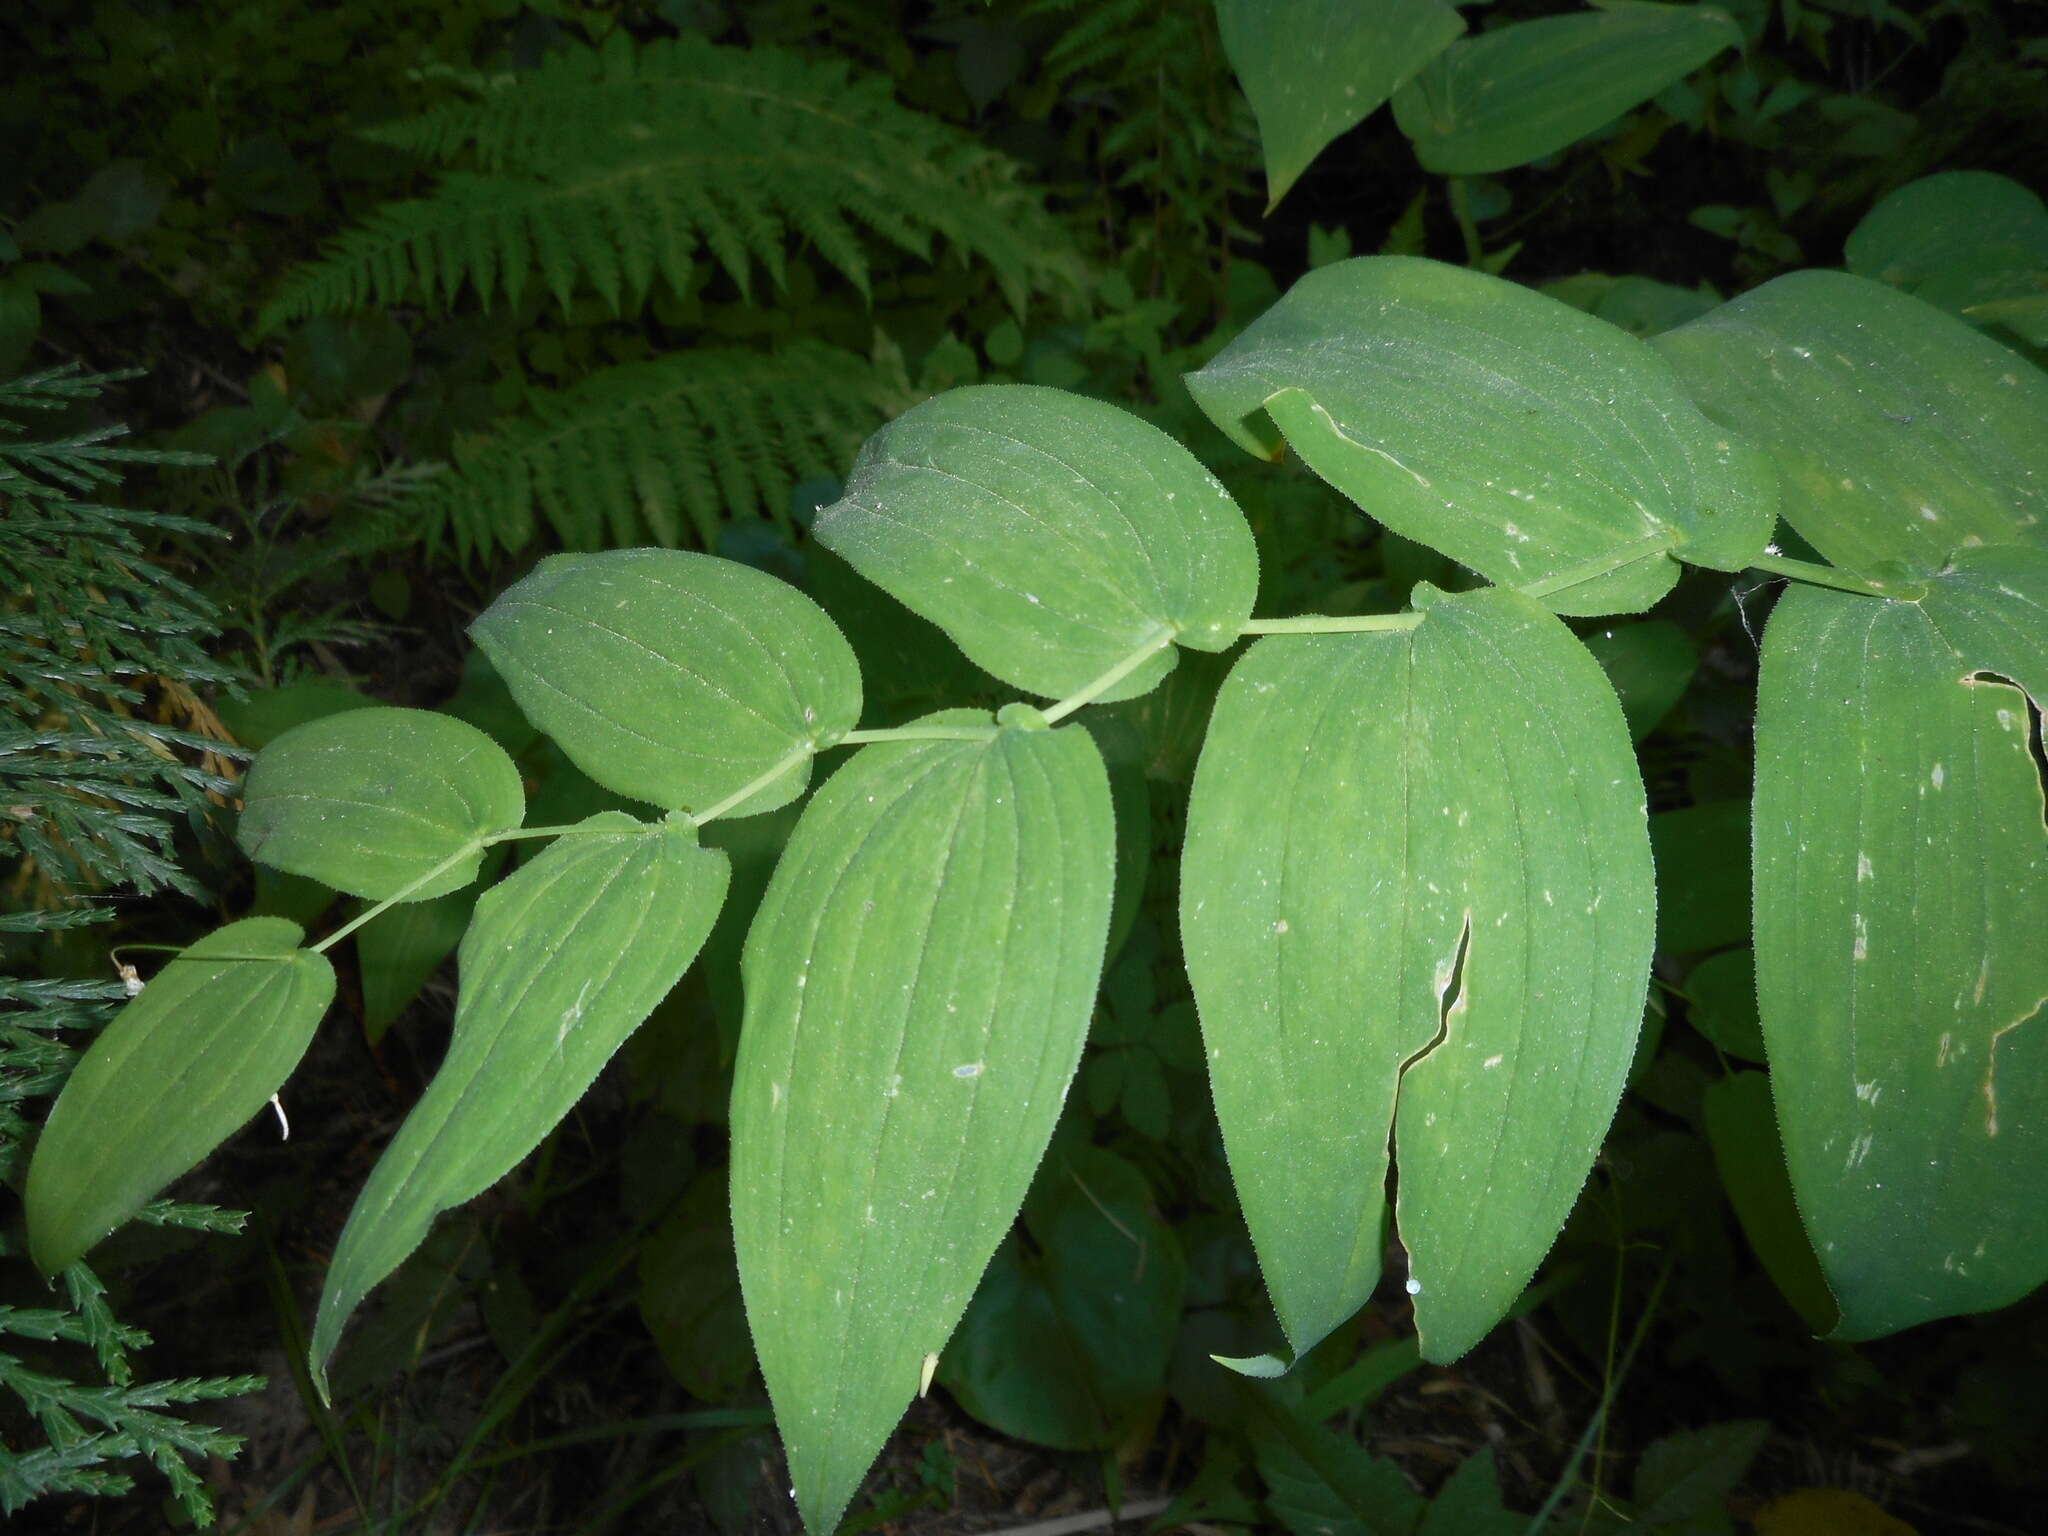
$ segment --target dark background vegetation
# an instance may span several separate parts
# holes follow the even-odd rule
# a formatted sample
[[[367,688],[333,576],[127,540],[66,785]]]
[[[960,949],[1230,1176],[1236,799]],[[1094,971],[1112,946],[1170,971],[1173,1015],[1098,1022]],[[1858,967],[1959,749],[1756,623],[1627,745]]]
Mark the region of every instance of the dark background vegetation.
[[[1447,198],[1382,111],[1337,142],[1268,214],[1255,130],[1204,4],[1134,0],[671,0],[638,6],[509,0],[13,0],[0,17],[0,379],[71,364],[126,376],[29,424],[42,437],[125,423],[149,449],[210,455],[211,467],[144,464],[78,496],[160,514],[56,536],[47,570],[11,544],[1,608],[17,662],[62,580],[81,613],[148,563],[171,577],[97,653],[132,660],[118,688],[67,702],[16,678],[9,796],[72,750],[52,732],[146,723],[159,761],[103,763],[85,791],[157,781],[160,845],[87,821],[39,847],[26,809],[0,825],[9,1019],[88,1027],[109,1008],[112,944],[186,942],[225,919],[271,911],[331,929],[355,908],[241,861],[228,840],[234,752],[360,699],[455,709],[515,750],[544,823],[601,808],[605,797],[519,721],[462,636],[474,613],[548,550],[665,541],[759,564],[803,586],[848,628],[869,679],[872,724],[1004,695],[804,537],[866,431],[925,394],[961,382],[1023,379],[1101,395],[1166,425],[1226,477],[1262,540],[1262,613],[1374,610],[1458,572],[1378,527],[1299,469],[1246,463],[1195,414],[1178,381],[1313,264],[1381,250],[1467,259]],[[1192,657],[1158,695],[1105,713],[1105,746],[1143,764],[1148,797],[1119,871],[1144,881],[1060,1135],[1111,1153],[1131,1198],[1085,1241],[1054,1191],[1040,1191],[999,1267],[1021,1300],[1009,1317],[971,1314],[937,1392],[914,1408],[852,1516],[857,1529],[979,1531],[1162,1494],[1194,1528],[1409,1531],[1455,1470],[1486,1451],[1514,1522],[1445,1514],[1429,1531],[1517,1529],[1551,1496],[1568,1529],[1735,1530],[1799,1488],[1853,1491],[1795,1530],[1987,1531],[2043,1529],[2048,1313],[2041,1300],[1858,1347],[1815,1340],[1745,1245],[1702,1126],[1701,1093],[1729,1058],[1690,1018],[1695,967],[1748,941],[1741,826],[1713,819],[1746,793],[1759,592],[1695,571],[1657,611],[1666,699],[1642,747],[1661,845],[1667,927],[1643,1057],[1596,1173],[1525,1311],[1451,1368],[1414,1362],[1397,1256],[1381,1295],[1288,1389],[1381,1497],[1384,1525],[1325,1508],[1329,1468],[1289,1450],[1206,1352],[1249,1353],[1268,1325],[1211,1116],[1172,919],[1179,818],[1216,668]],[[340,1357],[331,1414],[305,1389],[302,1320],[357,1187],[440,1057],[453,1009],[452,935],[391,932],[375,960],[342,961],[342,996],[286,1093],[291,1139],[261,1119],[172,1193],[251,1214],[242,1236],[137,1224],[93,1254],[115,1317],[154,1336],[134,1365],[147,1380],[263,1374],[264,1390],[178,1410],[248,1437],[237,1458],[192,1455],[227,1530],[794,1530],[740,1311],[723,1211],[724,1077],[737,1024],[737,940],[790,813],[720,825],[736,866],[735,897],[702,963],[532,1160],[442,1225],[356,1322]],[[1738,0],[1749,43],[1566,154],[1468,187],[1487,265],[1593,304],[1625,273],[1727,296],[1798,265],[1839,265],[1844,234],[1882,193],[1928,172],[1969,167],[2037,183],[2048,160],[2048,5],[1977,0]],[[840,145],[891,179],[890,149],[958,169],[958,206],[900,241],[850,219],[843,249],[792,179],[785,221],[735,260],[710,244],[625,292],[391,293],[292,309],[292,273],[385,204],[428,196],[445,168],[375,129],[603,45],[648,57],[688,37],[719,45],[715,68],[770,70],[792,92],[894,102],[876,135]],[[50,1493],[12,1516],[19,1529],[148,1530],[190,1523],[159,1472],[115,1456],[132,1491]],[[705,158],[790,176],[771,122],[707,125]],[[11,1033],[5,1132],[25,1137],[64,1051],[30,1062]],[[11,1338],[7,1369],[102,1381],[87,1343]],[[1134,1311],[1103,1317],[1076,1299],[1115,1280],[1134,1224],[1153,1260]],[[48,1309],[8,1201],[0,1302]],[[51,1420],[2,1400],[0,1438],[13,1455],[46,1443]],[[1473,26],[1560,9],[1545,0],[1468,8]]]

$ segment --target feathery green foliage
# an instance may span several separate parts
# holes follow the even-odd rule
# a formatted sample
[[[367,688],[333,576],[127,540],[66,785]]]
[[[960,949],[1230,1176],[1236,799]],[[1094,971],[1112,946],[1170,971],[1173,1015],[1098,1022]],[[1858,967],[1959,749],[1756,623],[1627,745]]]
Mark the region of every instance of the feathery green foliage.
[[[199,522],[105,506],[89,498],[114,480],[123,464],[197,464],[201,459],[115,446],[125,427],[104,425],[37,442],[7,412],[56,409],[91,396],[120,375],[88,375],[67,367],[0,386],[0,718],[0,847],[11,843],[49,883],[73,889],[128,883],[146,892],[162,886],[194,892],[169,853],[175,814],[203,819],[207,795],[232,792],[218,742],[196,730],[200,707],[190,685],[228,680],[198,644],[213,626],[212,608],[198,593],[148,561],[141,536],[162,531],[212,532]]]
[[[431,197],[387,206],[289,281],[258,322],[264,330],[303,316],[411,299],[450,305],[467,285],[483,304],[516,303],[533,275],[564,305],[579,288],[595,292],[616,310],[637,306],[659,274],[678,292],[688,291],[691,263],[704,251],[746,292],[757,267],[782,281],[792,238],[801,238],[865,294],[871,273],[865,232],[927,260],[936,242],[992,268],[1015,308],[1032,292],[1070,286],[1080,271],[1073,244],[1016,176],[1015,164],[944,123],[897,105],[885,80],[857,78],[841,63],[807,61],[773,49],[733,49],[686,37],[640,46],[620,37],[603,49],[559,53],[529,75],[494,79],[480,98],[380,128],[375,139],[435,162],[469,161],[482,172],[450,173]]]
[[[561,392],[534,392],[528,413],[458,454],[459,472],[426,482],[406,503],[435,539],[448,538],[460,557],[525,547],[542,517],[563,548],[583,550],[648,542],[675,547],[690,537],[715,549],[719,525],[738,514],[785,518],[788,486],[804,478],[837,474],[885,413],[880,376],[868,360],[822,343],[801,340],[772,353],[709,347],[601,370]]]
[[[163,531],[208,532],[203,524],[93,502],[127,464],[203,464],[204,458],[116,447],[122,426],[95,426],[36,441],[10,413],[56,410],[90,400],[121,375],[91,375],[69,366],[0,385],[0,804],[0,844],[13,844],[18,872],[5,904],[27,901],[30,911],[0,912],[0,945],[26,947],[40,936],[109,919],[108,909],[61,905],[115,884],[198,893],[171,859],[176,818],[204,816],[208,794],[232,791],[221,754],[232,750],[196,728],[206,718],[191,686],[227,679],[201,647],[214,622],[206,600],[150,563],[143,539]],[[0,1346],[0,1389],[35,1421],[47,1443],[23,1450],[0,1442],[0,1512],[11,1514],[41,1495],[122,1493],[134,1480],[104,1464],[142,1456],[159,1469],[194,1522],[211,1521],[210,1498],[188,1459],[234,1455],[241,1439],[162,1410],[256,1390],[260,1379],[242,1376],[135,1383],[130,1353],[151,1343],[148,1334],[115,1321],[94,1272],[79,1262],[64,1271],[64,1306],[32,1309],[0,1307]],[[105,1027],[127,991],[121,982],[0,975],[0,1183],[18,1189],[31,1129],[23,1107],[60,1091],[79,1053],[66,1037]],[[142,1219],[209,1230],[240,1230],[240,1215],[159,1200]],[[104,1384],[79,1383],[67,1346],[89,1348]],[[0,1237],[0,1262],[19,1257]]]

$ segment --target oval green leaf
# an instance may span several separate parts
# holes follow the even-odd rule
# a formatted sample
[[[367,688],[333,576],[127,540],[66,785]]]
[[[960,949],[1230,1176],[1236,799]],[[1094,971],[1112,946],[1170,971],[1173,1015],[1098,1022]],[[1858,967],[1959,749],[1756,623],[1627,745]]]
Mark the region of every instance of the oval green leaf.
[[[760,907],[745,949],[746,1012],[731,1104],[733,1221],[748,1315],[808,1529],[829,1533],[946,1342],[1031,1182],[1077,1065],[1100,972],[1110,910],[1114,836],[1107,775],[1086,731],[1009,725],[982,741],[913,741],[864,747],[808,804]],[[925,724],[985,724],[973,711],[943,711]]]
[[[1048,698],[1063,699],[1142,653],[1144,661],[1097,697],[1104,701],[1134,697],[1151,689],[1174,663],[1166,642],[1218,652],[1237,639],[1256,599],[1257,555],[1250,529],[1226,490],[1184,447],[1140,418],[1105,403],[1041,386],[1011,385],[955,389],[916,406],[867,440],[840,500],[819,514],[814,534],[868,579],[946,631],[971,660],[997,678]]]
[[[327,716],[288,730],[259,753],[245,778],[237,843],[251,859],[371,900],[427,900],[464,886],[477,877],[487,838],[520,826],[525,798],[518,771],[500,747],[476,727],[448,716],[412,709],[370,708]]]
[[[812,752],[853,728],[861,710],[861,680],[855,654],[826,612],[793,588],[758,569],[700,554],[661,548],[547,557],[480,615],[469,632],[500,672],[520,707],[597,785],[666,809],[707,810],[787,763],[790,767],[726,814],[750,814],[774,809],[803,793]]]
[[[1388,256],[1339,262],[1311,273],[1187,382],[1197,402],[1224,431],[1254,453],[1277,458],[1283,438],[1311,468],[1393,531],[1441,551],[1503,585],[1542,586],[1546,605],[1563,614],[1640,611],[1670,589],[1679,570],[1672,556],[1718,569],[1742,569],[1766,544],[1776,516],[1776,476],[1761,452],[1706,420],[1686,396],[1673,370],[1644,342],[1556,300],[1488,275],[1417,258]]]
[[[1443,0],[1218,0],[1217,11],[1224,49],[1257,118],[1269,189],[1269,211],[1330,142],[1362,121],[1465,30],[1465,21]]]
[[[1598,666],[1560,622],[1523,595],[1497,590],[1437,598],[1413,631],[1267,638],[1245,654],[1219,697],[1192,791],[1182,883],[1181,924],[1226,1150],[1276,1311],[1297,1357],[1358,1309],[1378,1282],[1390,1121],[1399,1162],[1398,1228],[1411,1256],[1415,1310],[1425,1356],[1443,1362],[1468,1350],[1514,1303],[1570,1212],[1614,1111],[1638,1036],[1653,942],[1653,883],[1642,787],[1624,718]]]
[[[2039,1195],[2048,1144],[2048,846],[2041,779],[2029,748],[2028,694],[2048,687],[2048,554],[1983,550],[1994,577],[1977,570],[1933,580],[1925,602],[1888,601],[1799,586],[1782,598],[1764,638],[1759,687],[1754,871],[1758,997],[1790,1172],[1807,1230],[1842,1311],[1837,1336],[1868,1339],[1937,1317],[2004,1306],[2048,1278],[2048,1208]]]
[[[2048,344],[2041,327],[2048,322],[2048,208],[2038,194],[2008,177],[1983,171],[1957,171],[1923,177],[1881,198],[1845,241],[1845,265],[1850,272],[1890,284],[1976,325],[2004,322],[2036,345]]]
[[[2048,547],[2048,375],[1954,317],[1884,285],[1842,273],[1807,271],[1776,279],[1651,343],[1671,360],[1707,414],[1762,444],[1785,473],[1785,517],[1816,550],[1837,565],[1870,574],[1889,561],[1922,573],[1939,570],[1958,549],[2011,542]]]
[[[364,1297],[419,1245],[436,1214],[475,1197],[515,1167],[571,1109],[617,1049],[682,976],[706,937],[724,899],[728,868],[724,854],[699,846],[693,827],[675,818],[650,826],[618,811],[594,815],[481,897],[459,951],[461,987],[451,1043],[441,1067],[366,1181],[342,1233],[324,1283],[308,1355],[315,1381],[325,1393],[326,1368],[347,1319]]]
[[[234,922],[185,948],[127,1003],[81,1057],[45,1123],[29,1169],[24,1196],[31,1258],[46,1275],[60,1272],[130,1217],[171,1181],[188,1171],[263,1108],[296,1066],[335,992],[334,970],[324,956],[298,948],[304,932],[285,919],[264,917]]]
[[[1482,175],[1522,166],[1553,154],[1603,127],[1727,49],[1743,47],[1742,30],[1726,12],[1712,5],[1669,5],[1602,0],[1598,10],[1515,22],[1455,42],[1392,99],[1396,120],[1424,167],[1440,175]]]

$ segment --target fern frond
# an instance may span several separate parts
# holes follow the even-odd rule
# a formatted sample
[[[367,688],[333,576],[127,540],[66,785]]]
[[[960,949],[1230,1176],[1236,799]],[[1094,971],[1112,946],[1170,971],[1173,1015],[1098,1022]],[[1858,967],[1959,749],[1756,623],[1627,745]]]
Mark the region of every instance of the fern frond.
[[[802,340],[770,354],[734,348],[701,349],[601,370],[562,392],[534,395],[528,413],[459,455],[457,468],[424,484],[404,505],[436,537],[447,536],[461,557],[524,548],[542,520],[567,549],[654,543],[715,548],[719,526],[737,517],[786,517],[788,492],[801,479],[839,473],[861,440],[884,418],[883,386],[873,365],[853,352]]]
[[[265,330],[300,317],[413,298],[447,306],[467,286],[485,303],[516,301],[533,272],[564,303],[577,287],[593,289],[615,308],[640,301],[657,272],[681,292],[699,252],[707,253],[745,291],[758,270],[780,283],[791,236],[799,236],[865,293],[870,278],[870,236],[923,260],[940,246],[993,270],[1015,308],[1034,292],[1074,292],[1085,275],[1079,247],[1019,178],[1019,166],[951,126],[897,104],[885,79],[858,78],[842,63],[811,62],[771,48],[739,49],[687,39],[566,52],[483,97],[374,130],[371,137],[435,161],[467,161],[484,173],[451,172],[431,197],[384,208],[292,276],[259,320]]]

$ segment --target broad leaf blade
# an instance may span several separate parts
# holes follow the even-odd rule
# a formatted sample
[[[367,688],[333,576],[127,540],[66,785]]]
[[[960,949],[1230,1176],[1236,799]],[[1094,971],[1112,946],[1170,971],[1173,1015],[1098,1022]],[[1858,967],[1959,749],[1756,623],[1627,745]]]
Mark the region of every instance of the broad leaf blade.
[[[2039,689],[2048,672],[2048,580],[2029,590],[2002,579],[1988,591],[1939,577],[1921,605],[1798,587],[1781,600],[1768,628],[1760,667],[1754,869],[1759,1000],[1788,1163],[1803,1217],[1842,1313],[1837,1336],[1867,1339],[1940,1316],[2004,1306],[2048,1277],[2048,1212],[2038,1188],[2048,1148],[2048,845],[2039,772],[2029,750],[2027,700],[2017,688],[1978,676],[1988,664]],[[1990,643],[1953,620],[1964,611],[1995,633]]]
[[[2048,294],[2048,208],[2038,194],[2008,177],[1983,171],[1957,171],[1923,177],[1889,193],[1872,208],[1845,241],[1845,265],[1850,272],[1890,284],[1976,325],[1984,326],[2015,304],[2037,308]]]
[[[515,1167],[568,1112],[620,1045],[678,980],[700,948],[724,898],[728,870],[724,855],[698,845],[692,828],[673,819],[651,827],[617,811],[595,816],[482,896],[459,952],[461,991],[450,1049],[438,1072],[367,1180],[339,1240],[322,1292],[310,1348],[311,1369],[320,1384],[344,1323],[366,1294],[420,1244],[436,1214],[473,1198]]]
[[[669,809],[704,810],[756,780],[794,753],[804,754],[854,728],[861,709],[861,677],[852,650],[824,610],[788,585],[750,566],[678,550],[637,549],[550,557],[496,600],[471,626],[471,634],[504,678],[519,706],[596,783],[619,794]],[[741,815],[771,810],[799,796],[808,780],[808,763],[801,763],[744,802]]]
[[[733,1223],[747,1309],[805,1520],[813,1532],[830,1532],[920,1383],[925,1359],[941,1352],[1030,1184],[1076,1067],[1099,974],[1111,902],[1113,827],[1107,776],[1086,732],[1007,727],[984,742],[919,741],[866,747],[823,786],[805,811],[758,911],[745,951],[746,1013],[732,1103]],[[936,724],[983,723],[988,717],[958,710],[931,717]]]
[[[1867,573],[1891,561],[1925,572],[1941,569],[1953,551],[1978,545],[2020,543],[2048,548],[2048,430],[2048,375],[1966,324],[1886,285],[1840,273],[1809,271],[1780,277],[1655,340],[1707,414],[1762,444],[1785,472],[1785,517],[1814,548],[1837,565]]]
[[[63,1270],[253,1117],[295,1068],[335,992],[334,972],[324,956],[300,949],[301,928],[281,918],[251,918],[223,927],[186,948],[124,1006],[78,1062],[44,1125],[27,1177],[25,1200],[31,1257],[46,1275]]]
[[[1217,426],[1252,451],[1274,457],[1284,440],[1315,471],[1397,534],[1431,545],[1503,585],[1528,585],[1643,545],[1642,558],[1545,598],[1555,612],[1587,614],[1640,610],[1669,590],[1679,570],[1657,542],[1691,563],[1738,570],[1763,549],[1776,515],[1776,476],[1757,450],[1706,420],[1686,396],[1675,374],[1644,342],[1562,303],[1495,277],[1416,258],[1370,256],[1317,269],[1186,383]]]
[[[517,770],[501,748],[479,729],[446,715],[413,709],[369,708],[331,715],[287,730],[259,754],[245,778],[237,844],[254,860],[372,900],[385,900],[446,863],[441,874],[408,894],[406,900],[424,901],[464,886],[477,877],[487,838],[521,825],[525,794]]]
[[[1442,175],[1486,175],[1543,159],[1598,130],[1727,49],[1744,45],[1741,29],[1727,13],[1712,5],[1667,5],[1604,0],[1599,10],[1516,22],[1453,43],[1428,70],[1393,96],[1396,119],[1425,168]]]
[[[1183,936],[1230,1162],[1277,1313],[1297,1355],[1362,1305],[1377,1280],[1390,1121],[1400,1166],[1400,1233],[1412,1257],[1418,1324],[1427,1357],[1445,1361],[1471,1347],[1512,1304],[1564,1222],[1614,1110],[1637,1036],[1653,939],[1653,889],[1641,783],[1616,698],[1587,652],[1531,599],[1499,590],[1436,599],[1413,632],[1269,638],[1246,654],[1219,698],[1192,793],[1182,892]]]
[[[1218,0],[1218,19],[1225,51],[1258,120],[1269,191],[1269,211],[1330,142],[1365,119],[1466,29],[1462,17],[1439,0]]]
[[[1065,698],[1165,635],[1195,650],[1221,651],[1234,641],[1250,614],[1257,586],[1257,555],[1250,529],[1226,491],[1184,447],[1139,418],[1104,403],[1046,388],[1016,385],[955,389],[916,406],[867,440],[840,499],[817,517],[818,540],[904,604],[942,627],[974,663],[1006,682],[1049,698]],[[1166,648],[1098,697],[1107,702],[1150,690],[1173,664]]]
[[[1183,1304],[1187,1266],[1176,1233],[1160,1215],[1145,1177],[1130,1163],[1103,1148],[1077,1146],[1068,1157],[1055,1148],[1041,1169],[1022,1213],[1034,1252],[1014,1233],[998,1250],[942,1359],[937,1378],[971,1416],[1012,1437],[1067,1450],[1110,1450],[1158,1415]]]

